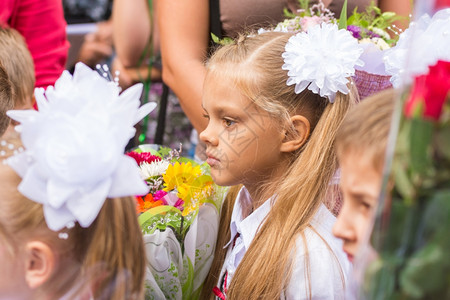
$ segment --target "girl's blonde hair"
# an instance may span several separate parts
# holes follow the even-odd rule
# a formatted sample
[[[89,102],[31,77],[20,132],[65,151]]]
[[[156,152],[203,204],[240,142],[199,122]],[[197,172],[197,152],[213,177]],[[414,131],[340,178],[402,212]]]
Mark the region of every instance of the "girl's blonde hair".
[[[241,36],[236,43],[222,47],[212,56],[207,65],[207,73],[231,80],[243,95],[247,97],[275,118],[279,118],[281,124],[289,124],[289,116],[297,114],[302,115],[310,121],[311,133],[306,143],[292,155],[291,163],[286,174],[277,184],[277,199],[238,267],[228,289],[227,299],[278,299],[289,283],[297,239],[301,236],[307,253],[305,229],[309,228],[314,229],[309,225],[324,199],[332,178],[337,169],[337,162],[334,143],[336,132],[348,110],[355,103],[358,97],[355,88],[350,87],[351,91],[349,95],[337,93],[334,104],[307,89],[296,95],[293,86],[286,86],[287,72],[282,69],[283,61],[282,54],[285,50],[285,45],[292,34],[276,32],[272,32],[248,37]],[[217,284],[219,275],[227,250],[223,248],[230,238],[229,227],[234,199],[227,197],[221,220],[219,236],[214,261],[203,290],[202,298],[211,298],[212,287]],[[306,254],[305,269],[310,268]],[[304,292],[311,297],[311,290]]]
[[[17,189],[21,179],[14,171],[7,166],[2,164],[0,171],[0,189],[1,193],[0,206],[0,238],[7,247],[12,258],[20,252],[20,246],[28,240],[39,240],[47,244],[55,254],[56,260],[55,269],[48,280],[37,292],[44,298],[52,298],[57,299],[64,295],[70,299],[78,299],[82,292],[91,291],[95,299],[111,299],[115,300],[132,299],[142,299],[145,270],[145,259],[144,248],[141,231],[137,221],[134,198],[130,197],[107,199],[93,224],[87,228],[83,228],[76,224],[74,228],[61,230],[61,232],[53,232],[47,227],[44,217],[42,205],[24,197]],[[63,239],[59,237],[61,233],[68,233],[68,239]]]

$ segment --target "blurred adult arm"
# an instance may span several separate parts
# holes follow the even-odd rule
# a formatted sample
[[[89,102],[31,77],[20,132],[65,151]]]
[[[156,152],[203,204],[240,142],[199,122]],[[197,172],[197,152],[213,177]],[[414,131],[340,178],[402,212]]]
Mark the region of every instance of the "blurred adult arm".
[[[205,0],[156,0],[156,19],[158,23],[162,60],[163,80],[175,93],[179,99],[182,108],[196,130],[199,132],[203,131],[207,125],[207,121],[203,116],[203,111],[201,107],[201,103],[203,84],[206,72],[204,64],[207,55],[209,38],[209,2]]]
[[[114,0],[112,12],[113,26],[113,40],[117,56],[124,67],[136,67],[143,52],[150,38],[152,23],[150,19],[149,9],[147,0]]]
[[[398,15],[403,17],[406,19],[395,22],[396,26],[401,27],[399,28],[405,29],[408,27],[409,23],[409,16],[412,12],[413,7],[412,0],[379,0],[379,8],[384,12],[389,11],[394,12]]]

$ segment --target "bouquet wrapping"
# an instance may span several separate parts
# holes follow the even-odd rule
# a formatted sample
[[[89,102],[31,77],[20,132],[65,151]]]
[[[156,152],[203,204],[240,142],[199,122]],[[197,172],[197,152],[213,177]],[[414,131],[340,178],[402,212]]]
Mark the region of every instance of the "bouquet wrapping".
[[[209,173],[209,166],[205,164],[199,164],[189,159],[180,156],[178,151],[163,148],[156,150],[154,146],[144,145],[129,153],[138,163],[142,177],[148,184],[150,190],[147,195],[138,196],[137,210],[140,214],[138,219],[142,229],[146,253],[147,266],[146,283],[146,299],[197,299],[212,262],[218,230],[220,208],[224,197],[227,190],[214,184]]]

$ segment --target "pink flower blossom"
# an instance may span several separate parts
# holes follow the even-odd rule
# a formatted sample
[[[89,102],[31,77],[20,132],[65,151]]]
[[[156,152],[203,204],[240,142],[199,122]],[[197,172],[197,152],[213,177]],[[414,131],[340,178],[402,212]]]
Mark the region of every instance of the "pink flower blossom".
[[[300,24],[303,31],[307,31],[308,29],[309,28],[321,23],[324,21],[319,16],[315,16],[307,17],[308,16],[304,17],[300,20]]]
[[[152,154],[148,152],[144,152],[140,153],[133,151],[127,153],[125,154],[131,157],[136,161],[138,165],[140,165],[144,162],[149,163],[149,164],[156,161],[161,161],[161,158],[158,156],[152,155]]]
[[[162,190],[161,190],[157,191],[157,192],[153,194],[153,198],[156,202],[156,200],[160,200],[161,199],[167,195],[167,192]]]

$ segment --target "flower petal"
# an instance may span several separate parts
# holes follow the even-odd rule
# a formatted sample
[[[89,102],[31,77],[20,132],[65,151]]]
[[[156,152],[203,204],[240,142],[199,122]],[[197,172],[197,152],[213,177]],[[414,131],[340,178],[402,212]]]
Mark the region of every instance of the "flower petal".
[[[107,197],[121,197],[135,195],[144,195],[148,193],[149,189],[146,183],[142,179],[138,171],[137,163],[131,158],[125,155],[124,154],[120,161],[116,171],[112,179],[112,185]]]
[[[105,201],[107,197],[108,191],[111,187],[111,180],[107,179],[88,192],[81,193],[75,197],[72,197],[68,202],[67,200],[66,206],[76,219],[82,227],[89,227],[96,218]]]
[[[19,192],[29,199],[39,203],[43,204],[47,203],[47,196],[46,183],[45,179],[41,177],[40,173],[36,165],[32,165],[28,170],[18,187]]]
[[[73,214],[64,206],[58,209],[56,209],[50,206],[46,205],[43,206],[44,215],[47,225],[50,229],[54,231],[58,231],[62,229],[68,224],[76,220]]]

